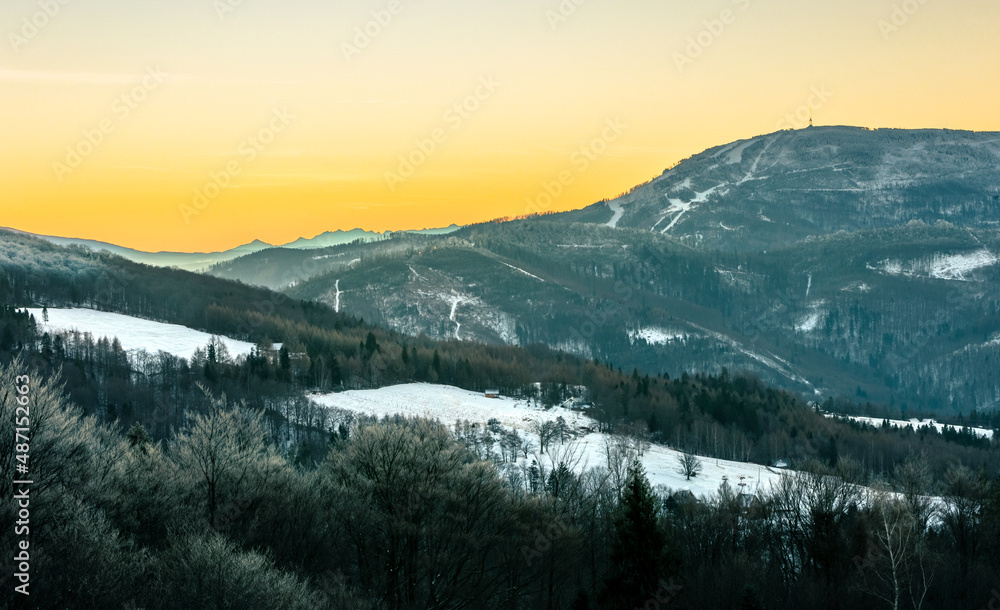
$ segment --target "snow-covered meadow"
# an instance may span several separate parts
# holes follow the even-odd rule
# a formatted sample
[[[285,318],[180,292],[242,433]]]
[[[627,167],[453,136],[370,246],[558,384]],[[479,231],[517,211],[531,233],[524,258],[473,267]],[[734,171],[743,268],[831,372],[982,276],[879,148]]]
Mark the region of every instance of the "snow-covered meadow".
[[[89,333],[97,339],[104,337],[110,339],[117,337],[125,351],[144,350],[153,354],[163,350],[176,356],[190,359],[197,348],[205,348],[212,338],[210,334],[173,324],[162,323],[120,314],[86,309],[48,309],[48,322],[44,322],[42,309],[27,308],[44,332],[76,331]],[[219,337],[233,357],[248,355],[254,344],[226,337]]]
[[[887,421],[891,427],[902,428],[907,427],[915,430],[928,425],[934,428],[939,433],[946,429],[956,432],[963,430],[961,426],[940,423],[932,419],[920,419],[898,420],[877,418],[860,416],[839,416],[827,414],[828,417],[839,417],[878,427],[882,426],[883,422]],[[968,428],[975,435],[982,438],[992,439],[995,431],[982,428]]]
[[[607,434],[597,431],[597,422],[580,410],[557,406],[549,409],[539,408],[524,400],[486,398],[483,394],[448,386],[425,384],[406,384],[376,389],[314,395],[310,398],[321,406],[380,417],[398,414],[436,419],[452,428],[458,420],[473,422],[483,426],[493,418],[508,430],[516,428],[521,437],[530,440],[534,448],[528,459],[519,455],[518,463],[524,465],[535,459],[546,473],[563,460],[577,472],[606,465],[605,444],[613,439]],[[679,471],[678,457],[681,453],[667,447],[653,444],[645,451],[641,459],[652,486],[662,485],[675,490],[689,490],[696,496],[713,496],[725,479],[736,491],[743,482],[747,493],[765,491],[778,482],[784,471],[755,464],[702,458],[702,472],[688,481]],[[535,432],[537,424],[556,421],[561,416],[575,437],[563,444],[554,441],[544,455],[539,452],[539,435]]]

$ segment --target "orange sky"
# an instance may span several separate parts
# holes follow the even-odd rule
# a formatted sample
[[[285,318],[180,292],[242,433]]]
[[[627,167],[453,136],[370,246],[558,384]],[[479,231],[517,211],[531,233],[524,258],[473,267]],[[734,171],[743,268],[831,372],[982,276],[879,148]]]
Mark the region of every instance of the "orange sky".
[[[526,213],[561,172],[571,180],[547,209],[568,210],[608,197],[659,174],[668,165],[712,146],[804,123],[793,116],[812,102],[817,124],[1000,130],[1000,39],[994,34],[1000,11],[996,0],[843,0],[832,4],[782,0],[716,0],[701,2],[633,0],[381,0],[331,4],[294,0],[178,0],[172,3],[54,0],[48,16],[38,2],[6,2],[0,9],[0,31],[8,35],[0,54],[0,125],[6,145],[0,151],[0,225],[46,234],[97,239],[144,250],[217,251],[258,239],[280,244],[329,230],[359,227],[374,230],[434,227]]]

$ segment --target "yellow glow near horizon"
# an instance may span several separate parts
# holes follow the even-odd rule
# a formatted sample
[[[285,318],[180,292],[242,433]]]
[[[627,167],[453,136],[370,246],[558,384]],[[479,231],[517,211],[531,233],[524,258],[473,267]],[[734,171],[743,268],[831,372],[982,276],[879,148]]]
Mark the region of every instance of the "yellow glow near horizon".
[[[819,4],[777,0],[714,0],[696,3],[637,0],[511,0],[502,4],[453,0],[368,0],[337,7],[297,0],[280,3],[184,0],[162,6],[96,0],[86,3],[69,2],[41,20],[37,3],[6,3],[0,10],[0,33],[10,33],[0,57],[0,123],[7,145],[0,150],[0,225],[43,234],[96,239],[144,250],[207,251],[226,249],[257,239],[277,244],[335,229],[411,230],[529,213],[546,185],[568,171],[573,180],[547,208],[556,211],[582,207],[646,181],[674,162],[713,146],[774,131],[809,102],[814,90],[825,92],[814,109],[817,124],[999,131],[1000,43],[991,25],[1000,22],[1000,6],[988,0],[852,0]],[[578,150],[597,139],[601,152],[582,165]],[[608,120],[626,126],[605,142]],[[366,43],[357,30],[377,33]],[[399,157],[419,161],[408,169]]]

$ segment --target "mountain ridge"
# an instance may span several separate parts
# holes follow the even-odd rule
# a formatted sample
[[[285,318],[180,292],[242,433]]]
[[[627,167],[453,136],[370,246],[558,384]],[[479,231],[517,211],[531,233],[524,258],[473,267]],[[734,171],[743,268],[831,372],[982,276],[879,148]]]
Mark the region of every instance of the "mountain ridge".
[[[1000,228],[1000,133],[933,129],[909,130],[835,126],[779,131],[707,149],[664,171],[660,176],[615,199],[553,216],[572,222],[590,222],[655,231],[706,249],[761,250],[793,244],[809,236],[898,225],[914,220]]]

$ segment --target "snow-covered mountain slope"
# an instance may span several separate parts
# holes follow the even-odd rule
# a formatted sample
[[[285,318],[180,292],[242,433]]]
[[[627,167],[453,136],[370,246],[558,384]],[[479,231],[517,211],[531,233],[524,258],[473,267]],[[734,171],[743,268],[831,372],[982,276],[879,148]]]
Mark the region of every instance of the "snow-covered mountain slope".
[[[570,220],[581,220],[668,234],[695,246],[733,250],[770,249],[795,243],[809,236],[899,225],[915,219],[930,223],[941,220],[982,228],[1000,226],[1000,133],[981,133],[946,130],[872,130],[850,127],[820,127],[797,130],[788,130],[716,147],[687,159],[650,182],[613,201],[564,216]]]
[[[164,351],[179,357],[190,358],[196,349],[203,348],[210,342],[212,335],[182,326],[152,321],[125,315],[86,309],[48,309],[48,323],[44,323],[42,309],[28,308],[28,312],[34,316],[36,321],[47,332],[76,330],[92,334],[95,338],[106,337],[111,339],[117,336],[124,350],[144,350],[152,354]],[[242,356],[250,353],[253,344],[226,337],[219,337],[232,356]]]
[[[525,465],[536,459],[545,473],[562,460],[576,472],[598,467],[606,467],[605,445],[614,440],[608,435],[597,431],[597,422],[586,415],[585,411],[560,407],[543,409],[523,400],[486,398],[483,394],[448,386],[425,384],[407,384],[371,390],[350,391],[312,396],[312,400],[324,407],[380,417],[398,414],[436,419],[451,427],[458,421],[469,421],[484,426],[493,418],[508,430],[517,429],[521,436],[532,441],[534,449],[526,460],[522,454],[517,463]],[[742,489],[748,493],[767,490],[779,481],[782,474],[791,472],[759,465],[711,458],[702,458],[702,472],[689,481],[679,472],[678,457],[680,452],[661,445],[651,445],[641,458],[651,484],[667,486],[674,490],[689,490],[696,496],[713,496],[725,480],[737,491]],[[574,437],[562,444],[555,440],[545,454],[538,452],[539,436],[534,431],[539,423],[556,421],[562,416]]]

